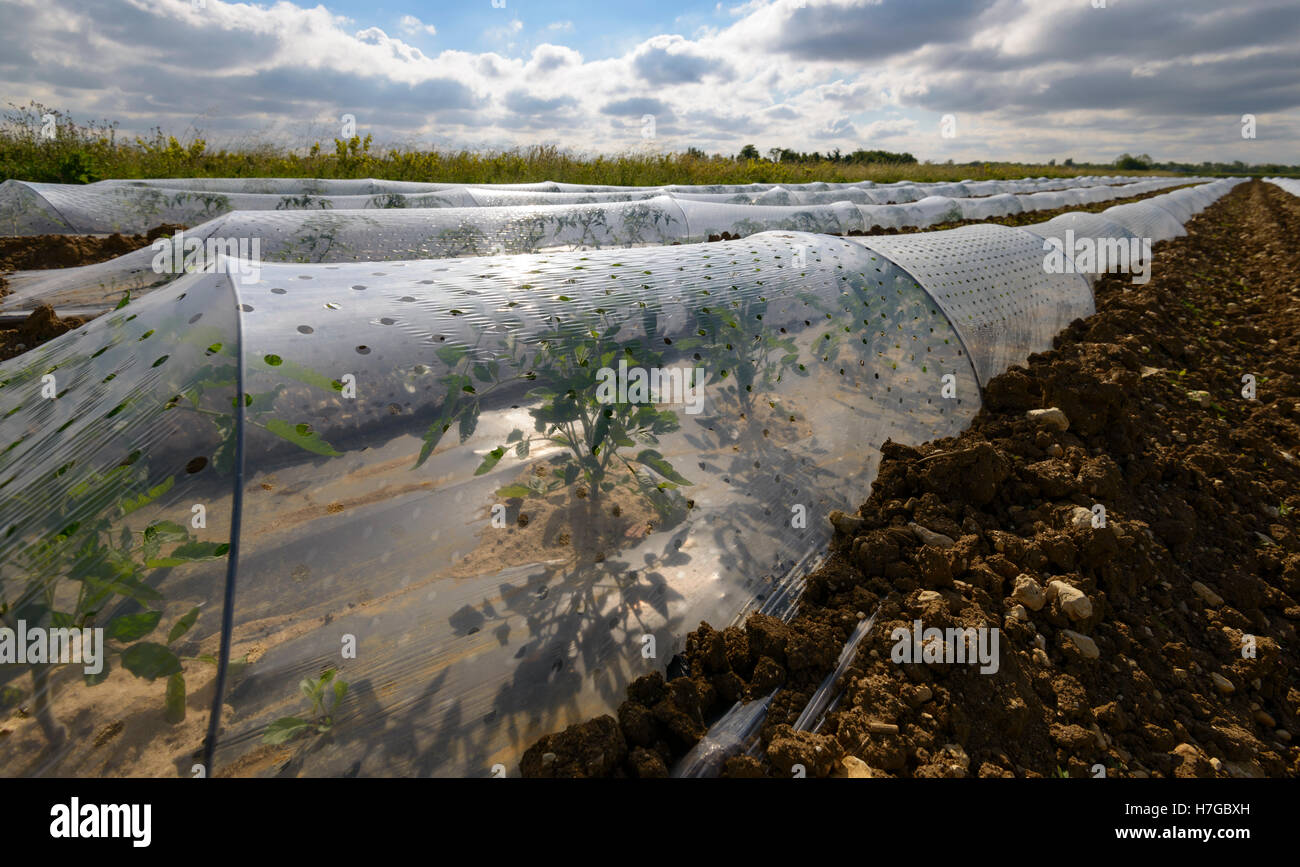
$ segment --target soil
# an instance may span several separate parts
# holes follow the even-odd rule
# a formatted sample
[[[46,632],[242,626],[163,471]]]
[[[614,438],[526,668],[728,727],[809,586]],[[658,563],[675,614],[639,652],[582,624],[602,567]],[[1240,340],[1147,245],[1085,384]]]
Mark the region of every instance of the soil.
[[[179,224],[162,224],[142,234],[82,235],[44,235],[13,237],[0,237],[0,299],[9,293],[5,272],[52,269],[94,264],[112,259],[148,245],[161,236],[168,236],[186,227]],[[60,319],[49,306],[41,306],[17,329],[0,330],[0,361],[7,360],[85,323],[89,319],[77,318]]]
[[[989,382],[980,414],[962,435],[913,448],[886,442],[871,494],[854,515],[837,515],[835,535],[823,565],[809,578],[798,614],[789,624],[760,614],[720,631],[701,623],[669,680],[657,673],[633,681],[618,712],[539,739],[520,761],[524,776],[663,776],[735,700],[776,692],[755,756],[732,757],[723,775],[788,777],[801,764],[808,776],[897,777],[1300,777],[1300,689],[1295,678],[1300,591],[1300,252],[1300,200],[1259,180],[1240,186],[1188,224],[1188,236],[1156,245],[1151,282],[1134,287],[1125,274],[1097,283],[1097,314],[1059,334],[1054,347]],[[999,628],[1000,668],[989,675],[970,664],[892,662],[893,631],[919,620],[926,626]],[[816,735],[789,727],[835,661],[854,623],[879,606],[878,620],[840,684],[840,702]],[[1057,407],[1069,422],[1064,432],[1026,414]],[[1256,399],[1242,395],[1244,374],[1255,376]],[[1092,520],[1095,503],[1105,506],[1105,524]]]
[[[80,266],[106,261],[148,245],[161,236],[169,236],[186,227],[179,224],[161,224],[142,234],[80,235],[54,234],[12,237],[0,237],[0,271],[39,270]]]
[[[480,532],[480,544],[445,573],[451,577],[468,578],[490,573],[506,567],[535,563],[589,564],[602,561],[653,532],[664,520],[645,497],[639,494],[629,471],[611,468],[611,479],[618,485],[594,499],[589,488],[580,482],[544,497],[510,498],[504,501],[503,527],[490,526]],[[510,483],[526,484],[534,473],[543,478],[550,478],[552,471],[560,466],[544,461],[522,470]]]
[[[50,305],[42,305],[16,328],[10,329],[0,329],[0,361],[5,361],[15,357],[34,347],[83,325],[89,319],[78,317],[60,318]]]
[[[53,716],[66,733],[68,747],[54,768],[45,766],[50,754],[48,742],[38,722],[31,696],[31,678],[26,676],[9,683],[9,701],[0,701],[0,777],[28,777],[39,774],[85,777],[193,777],[193,765],[200,760],[215,688],[215,666],[196,660],[184,662],[186,687],[185,718],[177,723],[167,721],[164,711],[164,681],[139,678],[114,661],[106,667],[107,678],[93,689],[85,687],[75,666],[64,666],[53,674],[51,685]],[[186,655],[216,654],[218,638],[214,635],[186,645]]]

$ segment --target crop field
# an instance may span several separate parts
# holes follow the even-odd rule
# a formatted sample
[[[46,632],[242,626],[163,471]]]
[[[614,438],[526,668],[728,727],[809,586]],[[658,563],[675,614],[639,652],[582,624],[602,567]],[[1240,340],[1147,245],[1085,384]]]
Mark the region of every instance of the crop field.
[[[520,765],[526,774],[585,773],[548,733],[599,711],[632,684],[661,683],[642,660],[685,659],[681,688],[697,691],[695,741],[713,743],[702,723],[729,701],[750,712],[767,684],[825,674],[857,620],[835,613],[808,659],[758,651],[723,664],[699,655],[725,633],[689,631],[697,623],[780,629],[776,643],[822,608],[805,576],[827,545],[851,542],[862,572],[851,605],[880,616],[974,604],[970,622],[1002,613],[1004,634],[1035,641],[1051,628],[1070,654],[1104,601],[1109,555],[1089,568],[1071,552],[1054,555],[1075,583],[983,546],[1033,546],[921,488],[872,519],[841,510],[872,483],[886,443],[918,445],[961,435],[988,410],[990,389],[1095,307],[1093,287],[1107,263],[1082,258],[1080,239],[1173,243],[1242,182],[1087,177],[1074,179],[794,188],[512,189],[275,180],[107,182],[77,187],[6,182],[3,219],[30,254],[73,234],[139,229],[147,246],[98,264],[10,272],[3,311],[14,320],[3,375],[6,605],[23,625],[105,626],[100,672],[32,669],[7,683],[8,704],[31,709],[0,747],[27,773],[157,774],[204,749],[213,681],[225,672],[221,733],[208,750],[219,774],[484,773]],[[1040,426],[1022,490],[1006,486],[1013,459],[967,447],[1037,522],[1068,521],[1054,545],[1114,546],[1128,519],[1115,488],[1121,465],[1090,457],[1085,434],[1105,415],[1064,408],[1022,401]],[[760,720],[779,747],[815,743],[827,707],[801,708],[792,682]],[[634,748],[602,750],[607,771],[665,772],[688,736],[625,732]],[[1106,756],[1122,774],[1124,747],[1010,765],[1041,774]],[[1014,600],[1064,587],[1040,628]],[[975,580],[1011,603],[1012,612],[974,613]],[[727,769],[788,771],[770,745],[768,759],[731,755]],[[1068,268],[1046,268],[1043,250],[1074,234]],[[39,346],[36,332],[60,328],[69,309],[88,321]],[[991,220],[1040,211],[1056,216],[1012,228]],[[1102,502],[1070,505],[1075,476]],[[102,751],[105,736],[133,743],[131,751]],[[872,587],[887,572],[905,596]],[[149,241],[148,224],[183,227]],[[966,220],[960,228],[898,233]],[[884,643],[886,629],[856,635]]]
[[[1051,838],[1052,810],[1077,816],[1079,842],[1158,834],[1206,841],[1284,828],[1278,804],[1232,781],[1300,776],[1300,232],[1300,170],[1285,159],[1300,129],[1300,92],[1283,83],[1209,130],[1203,70],[1227,56],[1267,66],[1281,7],[1171,14],[1169,40],[1205,48],[1195,64],[1159,45],[1134,46],[1125,82],[1100,109],[1082,91],[1098,84],[1054,32],[1100,40],[1099,20],[1150,33],[1152,6],[1060,1],[1051,20],[1026,3],[1010,36],[961,3],[933,5],[962,37],[914,36],[931,3],[766,0],[711,12],[670,1],[678,35],[640,6],[527,29],[540,8],[448,11],[440,22],[352,5],[105,0],[117,14],[0,0],[35,52],[85,32],[114,96],[62,65],[39,87],[9,70],[19,51],[0,39],[9,110],[0,126],[0,779],[34,795],[33,837],[118,837],[171,850],[193,811],[216,810],[241,785],[251,828],[314,827],[324,815],[419,826],[425,799],[355,783],[288,796],[268,778],[531,778],[756,780],[765,804],[789,804],[777,781],[827,793],[814,779],[880,779],[885,822],[927,824],[905,801],[954,797],[941,779],[1016,779],[951,821],[972,836],[1015,813]],[[97,45],[143,32],[165,77],[147,89]],[[491,813],[536,811],[538,784],[513,783]],[[169,778],[201,792],[191,801],[150,788]],[[178,68],[213,67],[186,93]],[[259,83],[218,99],[217,81]],[[215,101],[181,124],[198,92]],[[107,106],[123,121],[83,121]]]

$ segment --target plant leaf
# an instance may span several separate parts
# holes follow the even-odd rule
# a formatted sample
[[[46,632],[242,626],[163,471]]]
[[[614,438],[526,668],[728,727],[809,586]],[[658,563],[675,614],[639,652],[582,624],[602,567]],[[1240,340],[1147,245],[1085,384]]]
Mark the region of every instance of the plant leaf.
[[[205,542],[190,542],[177,547],[167,556],[147,561],[145,565],[149,568],[164,568],[178,566],[187,563],[218,559],[226,555],[230,547],[227,543]]]
[[[152,543],[160,544],[164,542],[188,540],[189,534],[185,527],[170,521],[158,521],[146,527],[143,534],[144,540],[147,544]]]
[[[460,359],[466,355],[466,349],[462,347],[454,345],[445,345],[438,348],[435,353],[440,360],[449,367],[454,367]]]
[[[423,436],[423,444],[415,465],[416,469],[425,462],[449,427],[449,422],[441,418],[428,428]]]
[[[319,691],[319,685],[318,681],[309,678],[305,678],[300,681],[299,688],[304,697],[311,701],[315,701]]]
[[[461,414],[458,425],[458,434],[461,442],[466,441],[473,433],[477,426],[479,415],[479,406],[476,400]]]
[[[147,611],[141,613],[121,616],[113,619],[107,627],[107,632],[110,637],[123,642],[133,642],[150,633],[157,625],[161,617],[161,611]]]
[[[200,612],[200,608],[195,606],[175,623],[169,632],[167,642],[170,644],[183,635],[195,624]]]
[[[174,483],[174,477],[169,476],[165,481],[136,497],[129,497],[123,500],[121,504],[124,515],[128,515],[151,502],[170,490]]]
[[[501,459],[505,454],[505,449],[499,446],[488,452],[483,461],[473,474],[476,476],[481,475],[491,470]]]
[[[613,414],[612,410],[606,409],[599,412],[597,420],[594,426],[590,450],[592,454],[596,454],[600,446],[604,441],[610,430],[610,418]]]
[[[690,486],[694,484],[679,474],[665,458],[657,451],[647,449],[639,453],[636,458],[637,462],[646,465],[665,478],[680,485]]]
[[[162,599],[162,594],[130,573],[123,573],[106,582],[98,582],[88,578],[87,583],[97,589],[106,590],[132,599],[143,604]]]
[[[329,456],[338,456],[342,454],[336,450],[316,432],[305,429],[305,425],[294,425],[282,419],[268,419],[264,425],[268,431],[313,453]]]
[[[123,665],[136,676],[152,680],[164,676],[168,676],[181,672],[182,668],[179,658],[169,649],[163,645],[151,642],[143,642],[127,648],[121,655]]]
[[[283,744],[312,726],[311,722],[292,717],[286,717],[275,721],[269,725],[262,739],[263,743],[270,744]]]
[[[305,366],[280,358],[278,364],[273,365],[275,375],[283,376],[321,389],[332,394],[337,391],[334,385],[335,380]]]

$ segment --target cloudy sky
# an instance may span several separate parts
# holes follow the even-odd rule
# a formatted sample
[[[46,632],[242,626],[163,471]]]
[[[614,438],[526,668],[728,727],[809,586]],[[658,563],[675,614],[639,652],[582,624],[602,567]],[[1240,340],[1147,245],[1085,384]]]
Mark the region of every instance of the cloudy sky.
[[[1125,151],[1179,160],[1300,161],[1300,13],[1295,0],[759,0],[740,5],[671,0],[459,0],[450,3],[404,0],[244,3],[216,0],[0,0],[0,103],[36,102],[71,111],[78,120],[111,119],[131,133],[157,126],[182,138],[200,129],[212,145],[269,140],[300,146],[339,135],[344,114],[381,144],[483,148],[550,143],[585,152],[701,149],[732,154],[742,145],[818,150],[869,148],[908,151],[924,160],[1110,160]],[[1257,139],[1242,139],[1242,115],[1256,117]],[[940,134],[944,115],[955,117],[955,136]]]

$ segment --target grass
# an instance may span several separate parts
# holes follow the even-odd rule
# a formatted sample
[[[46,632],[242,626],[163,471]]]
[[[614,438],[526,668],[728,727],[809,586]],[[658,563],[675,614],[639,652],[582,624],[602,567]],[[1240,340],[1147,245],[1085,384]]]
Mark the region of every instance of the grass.
[[[317,142],[296,151],[268,143],[214,150],[198,135],[182,141],[156,130],[147,138],[119,136],[115,123],[76,124],[68,114],[34,103],[7,111],[0,127],[0,181],[11,179],[61,183],[88,183],[107,178],[231,177],[382,178],[396,180],[474,184],[532,182],[546,180],[585,184],[654,186],[665,184],[705,184],[831,182],[955,181],[965,179],[1015,179],[1030,176],[1068,177],[1095,173],[1126,174],[1109,166],[1053,166],[1007,163],[953,165],[820,162],[787,163],[681,153],[629,153],[611,156],[577,154],[547,145],[487,152],[375,148],[371,137]],[[54,116],[52,128],[42,118]],[[1135,174],[1161,174],[1147,170]]]

